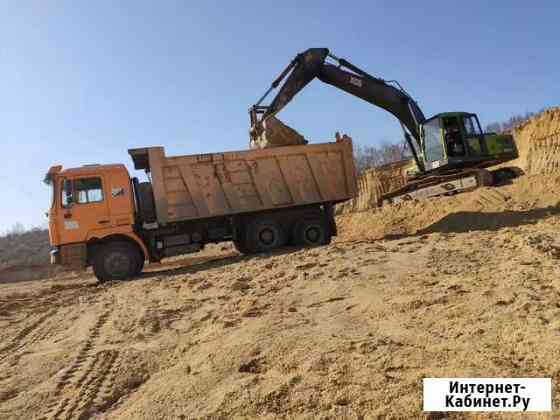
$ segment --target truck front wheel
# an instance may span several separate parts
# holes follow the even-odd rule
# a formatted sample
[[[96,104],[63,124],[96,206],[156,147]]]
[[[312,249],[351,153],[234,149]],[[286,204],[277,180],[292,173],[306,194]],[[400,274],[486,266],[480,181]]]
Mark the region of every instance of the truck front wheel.
[[[93,261],[93,270],[96,277],[101,281],[107,281],[124,280],[138,275],[141,270],[142,263],[140,254],[135,246],[127,242],[108,242],[110,243],[100,245],[96,250]]]

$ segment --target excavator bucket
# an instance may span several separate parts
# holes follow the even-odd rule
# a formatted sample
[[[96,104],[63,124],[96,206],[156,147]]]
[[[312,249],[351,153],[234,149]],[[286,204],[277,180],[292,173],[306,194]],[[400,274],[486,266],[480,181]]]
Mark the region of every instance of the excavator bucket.
[[[274,116],[269,116],[262,124],[262,129],[258,131],[251,131],[250,149],[260,149],[283,146],[294,145],[303,145],[308,143],[302,135],[292,128],[288,126]]]
[[[284,124],[275,117],[293,97],[316,77],[329,52],[327,48],[312,48],[296,56],[294,60],[284,69],[268,90],[250,110],[251,121],[250,138],[250,148],[260,148],[299,144],[306,144],[305,139],[297,132]],[[286,77],[286,79],[273,101],[267,106],[260,105],[266,96],[282,82]]]

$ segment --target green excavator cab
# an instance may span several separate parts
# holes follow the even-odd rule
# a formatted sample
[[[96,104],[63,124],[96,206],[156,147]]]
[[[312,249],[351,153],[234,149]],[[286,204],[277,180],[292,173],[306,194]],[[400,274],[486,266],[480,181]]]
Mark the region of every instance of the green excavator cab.
[[[420,125],[420,138],[421,148],[419,156],[427,172],[435,170],[470,168],[476,167],[484,168],[517,158],[518,152],[513,137],[508,134],[484,133],[476,114],[464,112],[440,113],[428,119]]]

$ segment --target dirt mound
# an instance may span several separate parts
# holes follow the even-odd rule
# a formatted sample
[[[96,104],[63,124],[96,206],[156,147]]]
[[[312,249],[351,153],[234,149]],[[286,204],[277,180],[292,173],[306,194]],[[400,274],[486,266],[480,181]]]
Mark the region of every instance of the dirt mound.
[[[342,204],[337,207],[337,213],[340,214],[362,211],[376,207],[379,199],[382,195],[403,186],[405,182],[404,171],[410,164],[411,160],[405,160],[393,163],[370,169],[364,172],[358,179],[358,193],[357,197]]]
[[[436,232],[465,232],[479,230],[493,230],[506,226],[513,226],[532,222],[546,216],[560,213],[560,175],[549,178],[534,175],[520,178],[511,185],[495,188],[483,188],[470,193],[449,197],[440,197],[422,201],[414,201],[372,209],[368,211],[342,215],[337,218],[341,234],[338,240],[352,240],[366,237],[371,239]]]

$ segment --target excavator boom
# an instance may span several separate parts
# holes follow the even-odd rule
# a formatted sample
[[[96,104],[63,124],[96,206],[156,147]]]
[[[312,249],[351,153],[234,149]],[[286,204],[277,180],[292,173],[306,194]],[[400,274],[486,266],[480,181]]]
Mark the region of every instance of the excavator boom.
[[[405,129],[405,135],[419,168],[423,168],[422,162],[418,158],[417,154],[420,149],[420,126],[425,120],[425,116],[414,100],[396,82],[389,82],[371,75],[345,60],[332,55],[327,48],[313,48],[298,54],[274,82],[269,89],[250,110],[251,118],[252,132],[258,133],[266,119],[277,114],[307,85],[316,78],[386,110],[395,116],[414,138],[414,144]],[[268,106],[261,105],[266,96],[284,80],[286,79],[276,96]],[[327,62],[327,58],[334,60],[337,65]]]
[[[361,77],[357,77],[353,74],[331,64],[325,63],[318,77],[323,82],[339,88],[372,104],[381,107],[394,115],[409,131],[418,142],[419,140],[419,126],[425,119],[424,115],[416,103],[401,90],[388,84],[383,80],[374,78],[370,76]]]

